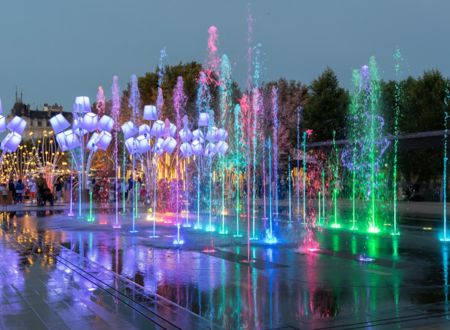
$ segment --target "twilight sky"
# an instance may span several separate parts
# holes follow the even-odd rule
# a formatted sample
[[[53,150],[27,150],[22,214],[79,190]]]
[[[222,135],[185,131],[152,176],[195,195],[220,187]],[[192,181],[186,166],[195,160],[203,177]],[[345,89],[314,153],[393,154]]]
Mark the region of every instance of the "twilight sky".
[[[146,71],[154,70],[158,62],[160,48],[165,46],[168,54],[166,63],[171,64],[193,60],[205,62],[209,25],[216,25],[219,32],[219,51],[228,55],[233,65],[233,76],[242,84],[246,78],[247,0],[43,0],[13,0],[0,2],[0,95],[6,113],[12,107],[16,85],[24,94],[24,102],[40,107],[44,103],[62,103],[69,111],[76,95],[88,95],[94,101],[98,85],[103,85],[109,98],[112,75],[117,74],[123,88],[132,74],[142,75]],[[328,66],[335,70],[343,86],[349,87],[352,69],[364,65],[372,54],[378,59],[382,79],[393,79],[392,55],[396,46],[400,47],[405,61],[404,73],[416,76],[421,75],[425,69],[440,69],[446,76],[450,76],[450,0],[252,0],[251,11],[255,20],[253,40],[263,45],[264,81],[284,77],[308,83],[317,76]]]

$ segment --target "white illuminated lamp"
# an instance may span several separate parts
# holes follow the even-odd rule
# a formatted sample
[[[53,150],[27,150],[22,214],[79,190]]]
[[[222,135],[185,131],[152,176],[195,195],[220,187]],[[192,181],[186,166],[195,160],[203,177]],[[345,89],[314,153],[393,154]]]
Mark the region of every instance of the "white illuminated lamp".
[[[210,142],[206,145],[205,150],[205,156],[212,157],[216,154],[216,145],[214,143]]]
[[[73,121],[72,125],[72,129],[76,135],[81,136],[89,132],[83,128],[83,118],[75,118]]]
[[[135,140],[135,148],[138,153],[144,153],[150,150],[151,147],[147,138],[145,135],[139,135]]]
[[[23,119],[17,116],[16,116],[8,123],[7,128],[12,132],[19,133],[17,134],[21,135],[25,129],[26,125],[26,121]]]
[[[126,139],[125,144],[126,147],[129,153],[129,154],[133,154],[135,150],[134,149],[135,138],[133,137],[128,137],[130,138]]]
[[[97,143],[99,139],[99,134],[96,132],[94,132],[91,136],[86,146],[88,150],[91,150],[96,151],[97,149]]]
[[[162,146],[164,142],[164,139],[160,138],[158,138],[154,146],[154,152],[159,155],[163,154],[164,150],[163,150]]]
[[[144,108],[144,112],[143,116],[144,120],[149,120],[153,121],[158,119],[158,115],[156,106],[152,105],[145,105]]]
[[[194,155],[199,156],[203,154],[203,147],[202,143],[198,140],[194,140],[191,145],[192,146],[192,150]]]
[[[198,125],[200,127],[207,127],[209,124],[209,114],[205,112],[203,112],[199,114]]]
[[[137,129],[133,122],[129,121],[127,122],[121,126],[122,131],[125,137],[125,139],[127,139],[131,137],[133,137],[138,134],[138,127]]]
[[[193,152],[192,147],[188,142],[184,142],[180,147],[180,151],[182,156],[186,158],[192,156]]]
[[[6,118],[4,116],[0,115],[0,132],[4,132],[6,129]]]
[[[164,135],[165,129],[165,125],[163,121],[159,120],[158,120],[154,122],[151,129],[151,135],[157,138],[161,137]]]
[[[176,140],[172,137],[167,137],[164,141],[162,147],[165,152],[169,154],[172,154],[176,147]]]
[[[78,96],[77,98],[76,96],[75,102],[73,108],[73,112],[78,113],[87,113],[91,111],[91,107],[89,97],[85,96]]]
[[[98,137],[97,146],[97,147],[102,150],[107,150],[108,147],[112,140],[112,134],[106,131],[102,131],[102,133],[101,131]]]
[[[217,138],[216,134],[218,130],[217,127],[210,127],[207,132],[206,136],[206,140],[210,142],[214,142],[218,141],[215,139]]]
[[[58,114],[49,119],[52,128],[56,135],[57,134],[65,130],[70,127],[70,124],[62,114]]]
[[[83,128],[89,132],[92,132],[97,129],[98,119],[98,118],[97,114],[90,112],[89,112],[84,115],[82,124]]]
[[[12,152],[16,151],[22,140],[22,139],[21,135],[15,132],[11,132],[5,136],[0,145],[1,149],[5,152]]]
[[[56,134],[56,138],[57,142],[60,147],[61,148],[66,147],[65,133],[63,132],[59,132],[61,133]]]
[[[64,131],[65,139],[65,144],[68,150],[70,150],[81,146],[81,144],[79,139],[72,129]]]
[[[216,131],[215,136],[216,134],[216,141],[224,141],[228,138],[228,134],[226,130],[222,128],[220,128]]]
[[[171,137],[175,137],[177,129],[175,125],[172,123],[170,123],[169,128],[169,132]]]
[[[217,153],[223,156],[227,151],[229,147],[226,141],[220,141],[215,145],[215,149]]]
[[[186,127],[185,127],[179,131],[179,136],[182,142],[190,142],[192,140],[193,136],[192,132]]]
[[[103,131],[110,132],[112,131],[114,125],[114,121],[111,117],[107,115],[103,115],[98,122],[98,128]]]
[[[199,140],[200,143],[204,143],[204,135],[202,131],[198,129],[197,129],[192,132],[193,136],[194,141],[195,140]]]
[[[146,137],[150,136],[151,130],[150,126],[146,124],[141,124],[139,127],[139,135],[144,135]]]

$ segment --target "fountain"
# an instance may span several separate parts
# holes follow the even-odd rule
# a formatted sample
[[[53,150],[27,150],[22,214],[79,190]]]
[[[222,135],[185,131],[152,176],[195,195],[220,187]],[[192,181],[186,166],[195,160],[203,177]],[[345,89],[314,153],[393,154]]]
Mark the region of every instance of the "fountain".
[[[118,158],[118,135],[119,125],[120,103],[120,93],[118,81],[118,76],[113,76],[112,93],[112,104],[111,115],[114,122],[114,145],[113,156],[115,164],[115,176],[114,180],[115,194],[115,220],[113,228],[118,229],[122,228],[119,222],[119,191],[118,187],[119,183],[118,178],[119,165]]]
[[[449,116],[446,111],[444,114],[444,142],[443,165],[443,181],[442,185],[443,193],[443,235],[440,240],[444,242],[450,242],[450,237],[447,236],[447,179],[447,165],[448,159],[447,150],[448,130],[448,126],[447,124]],[[447,103],[447,100],[450,94],[447,86],[446,89],[446,96],[445,103]]]
[[[395,72],[396,84],[395,82],[394,105],[394,146],[393,154],[394,152],[393,167],[393,207],[393,224],[392,235],[399,235],[400,233],[398,229],[397,222],[397,187],[398,157],[399,123],[400,111],[401,91],[399,79],[400,73],[400,67],[402,60],[403,60],[399,49],[397,48],[394,53]]]
[[[274,188],[275,210],[275,218],[278,222],[278,217],[279,211],[278,202],[278,129],[279,125],[278,118],[278,106],[279,108],[278,99],[278,89],[274,86],[271,91],[272,103],[273,128],[273,134],[272,132],[273,138],[273,168],[274,180],[273,182]]]
[[[387,202],[386,194],[388,190],[386,177],[381,169],[389,143],[383,132],[384,122],[383,118],[378,114],[380,106],[380,81],[375,59],[371,58],[368,65],[364,65],[359,71],[354,71],[353,76],[354,88],[351,95],[349,139],[351,143],[343,150],[341,156],[344,167],[350,170],[351,178],[352,219],[350,221],[350,229],[366,231],[375,235],[381,231],[379,219],[388,215],[382,214],[382,208],[377,206]],[[359,199],[364,211],[356,212],[356,204]],[[342,226],[344,222],[338,222]]]
[[[333,153],[332,160],[331,168],[332,166],[333,184],[332,194],[333,214],[333,218],[334,220],[331,226],[333,228],[341,228],[341,224],[338,221],[338,198],[340,181],[339,178],[339,153],[336,146],[335,135],[335,131],[333,131]]]
[[[302,186],[303,192],[303,210],[302,223],[305,225],[307,221],[306,216],[306,191],[307,187],[306,187],[307,167],[306,149],[307,139],[308,133],[305,131],[302,136],[303,136],[302,140],[303,158],[303,182]]]
[[[242,128],[240,124],[241,110],[240,104],[236,104],[234,110],[234,136],[235,138],[234,153],[233,157],[234,161],[233,166],[235,170],[236,180],[235,179],[236,191],[236,229],[235,234],[232,236],[237,237],[242,237],[239,224],[240,224],[240,212],[241,208],[240,203],[240,183],[241,173],[242,169],[246,167],[246,159],[243,152],[243,144],[241,143],[243,136]]]
[[[277,239],[274,235],[273,230],[273,217],[272,202],[273,204],[272,197],[272,188],[273,184],[272,175],[272,148],[271,139],[269,136],[267,143],[268,154],[269,174],[269,227],[266,231],[266,235],[264,241],[265,243],[270,244],[275,244],[277,243]]]
[[[261,44],[256,44],[254,51],[254,70],[253,77],[252,100],[252,120],[253,118],[252,127],[252,147],[253,153],[252,166],[253,164],[252,173],[252,233],[248,240],[257,240],[258,238],[256,235],[256,205],[255,201],[256,195],[256,186],[257,156],[258,128],[259,118],[263,111],[263,98],[260,84],[261,76],[261,66],[260,62]],[[264,135],[261,131],[260,136]]]
[[[232,86],[231,69],[231,65],[227,56],[223,55],[220,62],[219,96],[220,116],[220,123],[221,127],[226,127],[229,120],[228,116],[231,111],[232,107]],[[221,157],[218,165],[221,172],[221,227],[219,233],[223,235],[229,233],[225,226],[225,192],[226,170],[228,169],[230,160],[223,157]]]
[[[185,111],[186,101],[187,103],[187,98],[184,92],[184,84],[183,79],[180,75],[177,79],[177,83],[174,90],[173,103],[176,115],[176,126],[179,131],[181,127],[181,113]],[[181,223],[179,218],[180,206],[179,200],[180,196],[179,189],[180,169],[178,153],[177,151],[176,160],[176,217],[177,237],[173,244],[178,245],[178,246],[184,244],[184,240],[181,239],[180,234]],[[177,141],[177,146],[181,145],[180,144],[180,134],[178,134]],[[188,220],[188,213],[186,217]],[[186,224],[188,225],[188,221]]]

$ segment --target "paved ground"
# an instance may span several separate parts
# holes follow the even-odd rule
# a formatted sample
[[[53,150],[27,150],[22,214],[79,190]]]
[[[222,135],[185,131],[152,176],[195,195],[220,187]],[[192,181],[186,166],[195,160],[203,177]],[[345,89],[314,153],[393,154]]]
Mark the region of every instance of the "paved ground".
[[[3,235],[0,240],[0,329],[7,329],[131,329],[135,328],[156,329],[157,325],[135,311],[124,303],[119,301],[114,301],[103,292],[86,290],[78,284],[79,278],[57,267],[52,259],[37,257],[25,254],[12,248]]]
[[[309,329],[406,328],[445,329],[450,327],[448,292],[450,246],[438,241],[439,205],[418,206],[428,216],[416,217],[418,225],[406,224],[400,237],[378,235],[370,236],[326,229],[307,229],[299,224],[275,223],[274,228],[280,243],[274,247],[259,239],[250,249],[251,264],[247,263],[246,239],[183,228],[182,235],[187,243],[180,249],[172,248],[176,229],[168,216],[167,223],[158,222],[156,228],[157,238],[150,238],[153,232],[152,222],[143,213],[137,223],[139,233],[130,234],[130,217],[121,218],[122,230],[111,229],[114,218],[106,211],[98,211],[93,223],[66,217],[65,210],[48,212],[26,209],[3,214],[0,244],[0,284],[1,296],[0,326],[4,328],[84,328],[152,328],[156,327],[189,329],[218,327],[234,329]],[[258,232],[263,233],[264,222],[258,221]],[[424,231],[422,222],[427,223]]]

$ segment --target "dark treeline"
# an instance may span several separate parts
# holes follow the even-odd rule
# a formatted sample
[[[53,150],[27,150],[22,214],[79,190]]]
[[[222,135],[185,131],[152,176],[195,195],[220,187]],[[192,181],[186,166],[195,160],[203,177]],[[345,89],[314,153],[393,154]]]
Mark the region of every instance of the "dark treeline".
[[[345,139],[347,134],[348,112],[351,96],[349,91],[342,87],[332,69],[328,68],[308,85],[296,80],[281,79],[263,83],[261,87],[264,97],[264,110],[260,118],[261,127],[267,132],[271,132],[273,120],[272,121],[270,93],[273,86],[277,87],[279,92],[280,154],[280,162],[289,153],[293,156],[296,146],[296,115],[298,107],[302,107],[301,132],[311,128],[313,132],[309,141],[330,141],[335,130],[337,139]],[[443,129],[444,113],[449,110],[444,101],[449,80],[436,70],[425,71],[421,77],[409,77],[398,82],[392,81],[381,81],[381,96],[379,113],[384,117],[384,134],[394,134],[394,94],[397,83],[401,90],[399,128],[400,134]],[[184,80],[185,92],[188,98],[186,111],[191,123],[196,120],[196,100],[197,80],[203,65],[194,62],[166,67],[162,87],[164,94],[164,105],[161,117],[174,121],[175,114],[173,110],[172,95],[178,76],[182,76]],[[399,163],[402,180],[412,184],[440,179],[442,166],[442,151],[438,149],[423,149],[419,150],[400,150]],[[139,87],[142,104],[156,104],[158,75],[156,70],[139,77]],[[238,103],[244,92],[237,83],[233,83],[232,99],[234,104]],[[129,91],[125,90],[123,94],[123,100],[122,119],[127,119],[130,110],[127,108]],[[218,109],[218,88],[212,88],[211,108]]]

